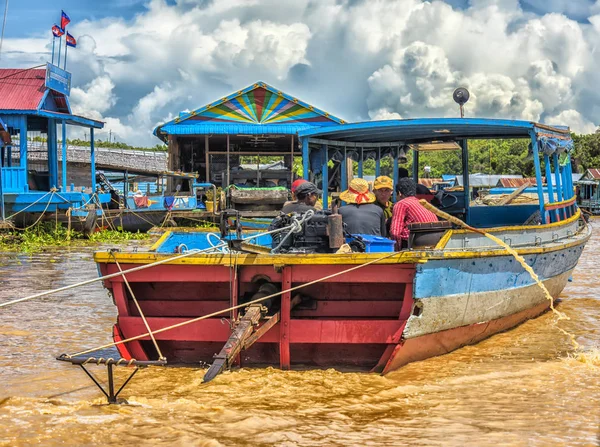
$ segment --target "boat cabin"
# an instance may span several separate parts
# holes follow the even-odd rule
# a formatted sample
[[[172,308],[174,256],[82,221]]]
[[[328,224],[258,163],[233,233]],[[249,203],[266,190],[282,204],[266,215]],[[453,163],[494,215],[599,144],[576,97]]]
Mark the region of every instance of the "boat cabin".
[[[211,184],[225,192],[226,206],[240,210],[267,211],[279,210],[281,206],[289,197],[289,190],[293,181],[301,175],[301,166],[297,135],[298,131],[326,128],[343,124],[343,120],[287,94],[263,82],[259,82],[190,112],[183,112],[175,119],[157,127],[153,133],[168,145],[168,170],[198,173],[199,184]],[[167,191],[175,191],[176,184],[168,181]]]
[[[580,207],[586,211],[593,214],[600,214],[600,169],[587,169],[581,178],[577,181],[575,183],[577,190],[577,198]]]
[[[68,127],[75,126],[85,129],[90,139],[90,172],[95,173],[94,130],[104,128],[102,122],[73,114],[69,102],[70,74],[49,63],[46,69],[0,69],[0,119],[5,136],[0,151],[0,211],[2,220],[13,217],[25,210],[29,213],[43,213],[82,207],[91,200],[96,189],[94,174],[90,185],[77,185],[71,183],[67,166],[68,150],[67,145]],[[110,200],[110,196],[101,194],[93,200],[104,203]]]
[[[554,127],[524,121],[460,118],[389,120],[340,125],[327,128],[299,131],[299,138],[302,145],[305,178],[321,185],[324,192],[323,205],[327,209],[335,192],[346,189],[353,172],[352,165],[355,160],[358,164],[357,176],[362,177],[364,166],[368,159],[375,159],[375,176],[383,174],[383,161],[387,156],[392,159],[392,173],[395,185],[398,180],[398,167],[407,160],[407,154],[412,153],[412,176],[418,183],[420,170],[419,157],[423,152],[443,150],[456,152],[462,163],[462,174],[456,177],[460,186],[443,190],[441,209],[458,217],[474,227],[491,227],[503,225],[521,225],[536,219],[543,223],[559,221],[572,216],[575,211],[575,199],[572,178],[572,169],[569,154],[573,146],[568,128]],[[468,158],[469,140],[478,139],[512,139],[517,138],[527,139],[531,142],[536,176],[535,190],[538,200],[534,203],[507,206],[485,205],[474,201],[471,192]],[[548,182],[543,188],[543,175]]]

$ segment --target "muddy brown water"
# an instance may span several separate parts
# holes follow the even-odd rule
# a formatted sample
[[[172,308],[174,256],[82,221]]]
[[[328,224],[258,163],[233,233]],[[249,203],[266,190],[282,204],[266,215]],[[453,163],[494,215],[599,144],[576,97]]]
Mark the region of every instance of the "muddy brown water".
[[[577,356],[568,338],[554,327],[555,317],[549,312],[514,329],[452,353],[407,366],[384,377],[366,373],[344,373],[333,370],[291,372],[274,369],[245,369],[223,374],[209,384],[202,384],[204,369],[180,368],[150,368],[140,371],[123,393],[130,405],[110,406],[79,368],[53,360],[56,355],[101,345],[111,341],[110,331],[117,315],[114,307],[100,283],[0,309],[0,446],[51,445],[308,446],[457,445],[495,446],[600,445],[600,290],[598,286],[600,270],[600,232],[596,230],[557,308],[572,318],[558,324],[574,335],[586,352]],[[0,302],[10,300],[97,276],[90,249],[74,249],[31,255],[0,254]],[[600,227],[600,220],[594,220],[593,226]]]

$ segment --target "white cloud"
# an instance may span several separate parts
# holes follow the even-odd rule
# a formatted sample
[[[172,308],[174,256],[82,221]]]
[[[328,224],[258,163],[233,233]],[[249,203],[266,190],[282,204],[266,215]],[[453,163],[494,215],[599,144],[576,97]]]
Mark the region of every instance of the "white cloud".
[[[78,38],[78,49],[69,50],[69,68],[73,73],[72,104],[76,111],[102,120],[121,138],[134,145],[154,145],[159,141],[151,134],[155,125],[177,115],[179,111],[195,109],[260,79],[347,120],[410,118],[424,116],[458,116],[458,108],[451,98],[454,88],[466,85],[472,96],[466,107],[467,116],[500,117],[534,120],[563,120],[579,131],[595,128],[598,98],[594,96],[600,77],[600,60],[596,56],[596,42],[600,42],[600,14],[600,2],[585,1],[585,5],[559,0],[550,0],[557,10],[576,17],[588,16],[588,22],[579,23],[560,13],[543,13],[543,1],[526,0],[525,11],[518,0],[470,0],[466,9],[458,9],[438,0],[297,0],[282,8],[279,0],[221,0],[212,2],[151,0],[131,21],[116,17],[72,23],[70,31]],[[51,49],[50,40],[33,35],[30,39],[5,39],[2,57],[2,65],[31,66],[47,60]]]
[[[585,118],[576,110],[568,109],[555,116],[549,117],[545,120],[545,122],[552,125],[568,125],[573,133],[584,134],[594,133],[598,127],[598,124],[595,124]]]

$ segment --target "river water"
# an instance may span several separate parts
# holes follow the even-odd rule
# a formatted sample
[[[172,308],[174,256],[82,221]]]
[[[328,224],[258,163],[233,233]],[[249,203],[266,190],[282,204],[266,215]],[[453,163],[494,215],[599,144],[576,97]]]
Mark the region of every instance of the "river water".
[[[221,375],[208,384],[201,384],[204,370],[187,368],[150,368],[140,371],[123,393],[130,405],[105,405],[105,399],[79,368],[54,360],[55,356],[66,351],[70,353],[111,342],[110,331],[117,313],[100,283],[0,309],[0,446],[49,445],[312,446],[456,445],[499,446],[600,445],[600,313],[599,264],[600,234],[596,231],[557,307],[572,319],[560,322],[560,327],[573,334],[586,352],[578,356],[567,337],[554,326],[555,317],[549,312],[512,330],[447,355],[412,364],[384,377],[375,374],[320,371],[239,370]],[[33,255],[0,254],[0,303],[97,276],[91,250],[78,248]],[[117,382],[126,370],[120,367]],[[97,373],[105,370],[91,367]]]

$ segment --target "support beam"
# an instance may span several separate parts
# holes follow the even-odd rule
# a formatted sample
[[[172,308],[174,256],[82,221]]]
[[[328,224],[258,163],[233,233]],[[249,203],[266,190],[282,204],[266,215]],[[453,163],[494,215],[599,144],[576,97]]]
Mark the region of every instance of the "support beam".
[[[210,183],[210,166],[209,143],[209,139],[208,135],[205,135],[205,176],[206,174],[205,182]]]
[[[375,170],[375,176],[378,177],[380,176],[380,167],[381,149],[379,148],[377,148],[377,154]]]
[[[226,177],[226,186],[228,187],[230,184],[230,137],[228,133],[226,136],[226,152],[227,150],[226,168],[227,172]],[[256,186],[259,186],[258,182]],[[259,169],[256,170],[259,171]]]
[[[26,177],[27,178],[28,167],[27,158],[28,145],[27,144],[27,116],[22,116],[20,120],[20,167],[25,169]],[[28,185],[26,181],[25,191],[28,191]]]
[[[399,155],[399,148],[400,150],[399,146],[394,152],[393,165],[393,180],[394,186],[392,196],[394,203],[397,199],[397,187],[399,179],[399,163],[398,159]]]
[[[66,121],[62,119],[62,189],[63,193],[67,191],[67,142]]]
[[[363,150],[362,146],[359,150],[359,154],[358,171],[358,176],[359,178],[363,178]]]
[[[417,184],[419,180],[419,153],[417,150],[413,150],[413,158],[412,175],[413,179]]]
[[[57,154],[58,150],[57,131],[56,120],[52,119],[48,119],[48,137],[47,141],[48,159],[49,183],[50,188],[58,186],[58,165]]]
[[[563,188],[561,180],[560,168],[559,163],[558,156],[555,152],[552,157],[554,168],[556,185],[557,197],[557,201],[561,201],[566,200],[566,198],[563,193]],[[561,219],[566,219],[566,212],[563,208],[558,211]]]
[[[468,225],[470,222],[470,213],[469,209],[470,205],[470,195],[469,174],[468,151],[468,143],[466,139],[462,139],[460,144],[462,149],[461,154],[462,159],[463,175],[464,194],[465,204],[465,213],[464,220]]]
[[[303,178],[308,181],[309,179],[309,147],[308,138],[301,138],[302,148],[303,173]]]
[[[555,202],[554,197],[553,184],[552,186],[551,164],[550,157],[546,154],[544,155],[545,171],[547,184],[548,196],[548,200],[550,204]],[[552,221],[556,221],[560,220],[558,210],[554,210],[549,213]]]
[[[347,150],[345,146],[344,148],[342,165],[340,170],[341,180],[341,190],[343,191],[347,190],[348,180],[348,165]]]
[[[328,149],[327,145],[322,145],[322,154],[323,158],[322,171],[322,178],[323,200],[323,209],[328,209],[328,184],[329,180],[328,177],[328,163],[329,159],[328,156]]]
[[[91,175],[91,182],[92,194],[96,193],[96,174],[95,151],[94,130],[93,126],[90,130],[90,153]]]
[[[538,195],[539,206],[541,221],[542,224],[546,224],[547,222],[546,214],[544,206],[544,199],[542,182],[540,162],[539,155],[539,148],[537,138],[535,131],[530,131],[531,144],[532,144],[533,159],[535,168],[536,179]],[[557,189],[558,191],[558,184]]]
[[[290,354],[290,336],[291,292],[282,293],[281,300],[281,311],[279,339],[280,361],[280,368],[285,370],[290,368],[291,363]],[[292,287],[292,268],[289,266],[283,267],[282,278],[282,282],[281,286],[282,290],[286,290]]]

